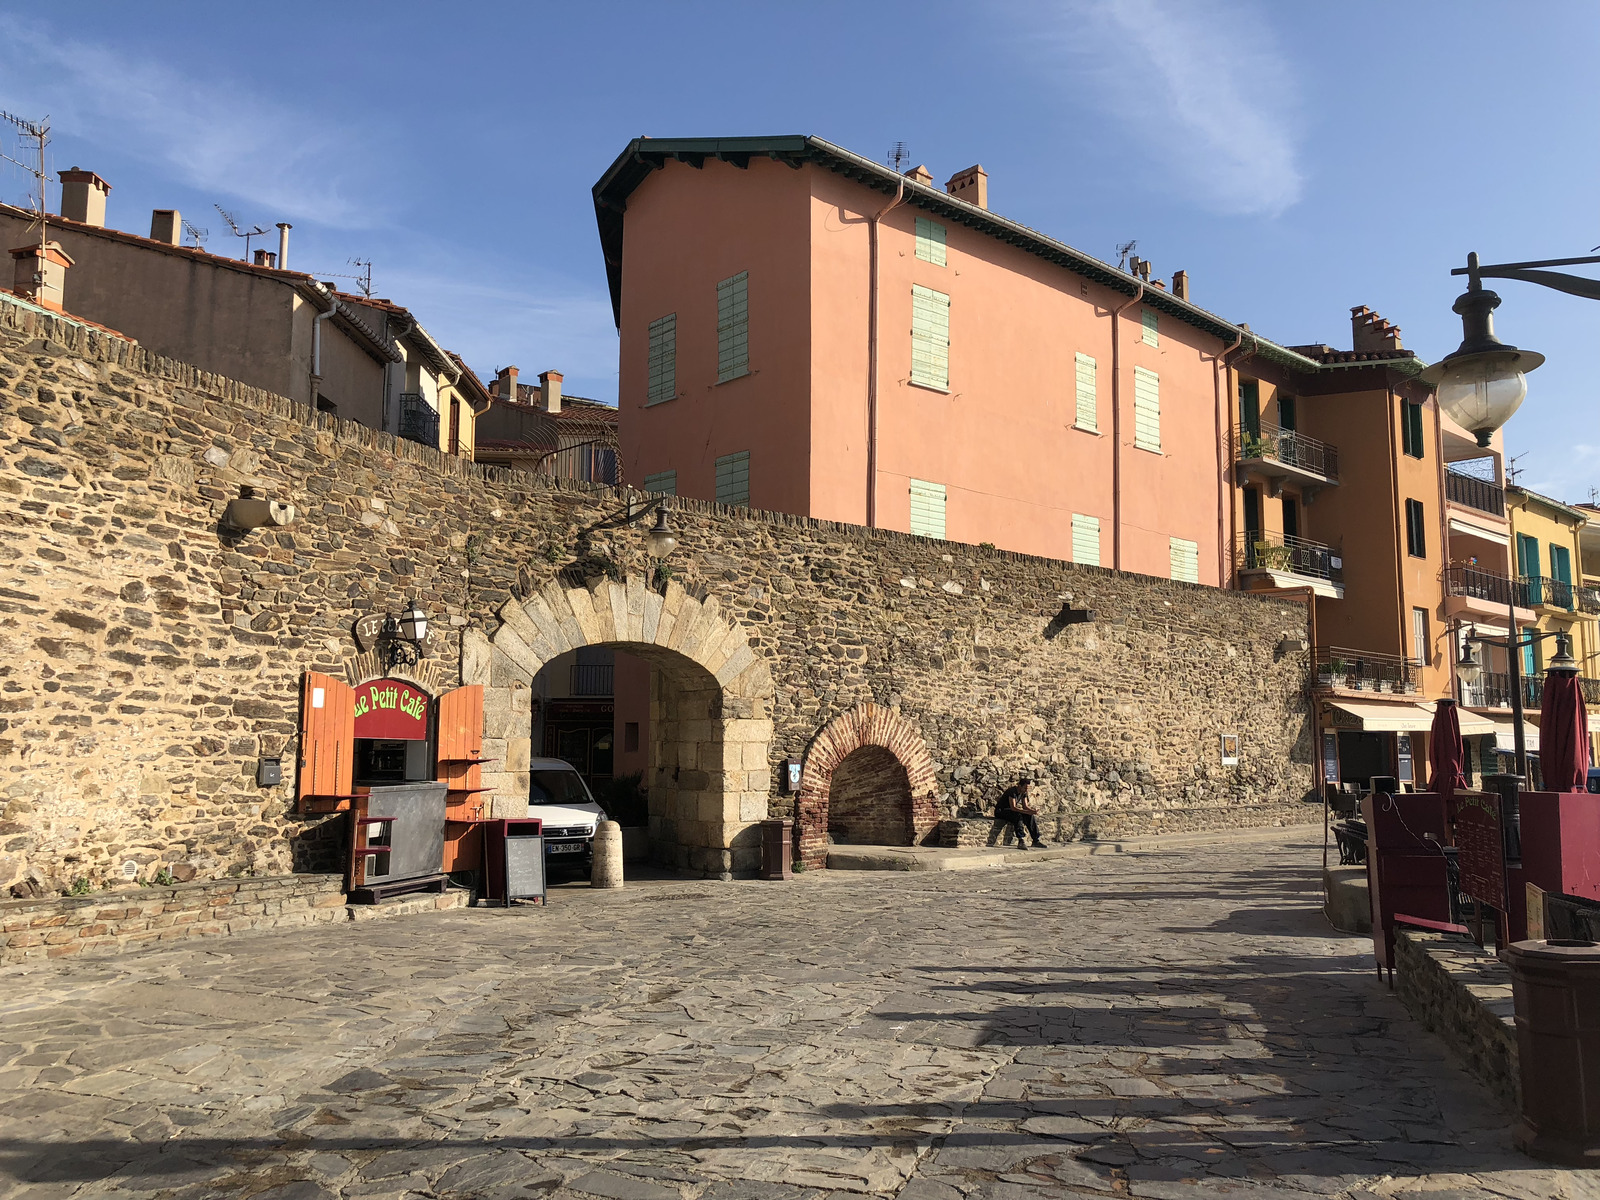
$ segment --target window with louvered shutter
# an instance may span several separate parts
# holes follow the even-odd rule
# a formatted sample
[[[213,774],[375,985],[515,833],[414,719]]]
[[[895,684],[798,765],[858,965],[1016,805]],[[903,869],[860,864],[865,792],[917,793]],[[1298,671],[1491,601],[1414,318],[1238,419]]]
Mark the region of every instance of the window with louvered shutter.
[[[919,259],[942,267],[947,265],[946,229],[943,224],[922,217],[917,217],[915,225],[915,256]]]
[[[1072,562],[1081,564],[1101,566],[1100,549],[1100,522],[1098,518],[1074,513],[1072,517]]]
[[[645,475],[643,489],[648,493],[676,496],[676,470],[668,470]]]
[[[1195,583],[1199,583],[1198,554],[1198,542],[1173,537],[1169,539],[1170,570],[1173,580]]]
[[[1155,452],[1161,452],[1160,397],[1159,374],[1142,367],[1135,367],[1134,372],[1134,445],[1139,448]]]
[[[1408,550],[1410,556],[1422,558],[1426,556],[1426,532],[1424,506],[1419,500],[1407,499],[1405,504]]]
[[[1142,309],[1142,334],[1141,339],[1144,344],[1152,346],[1159,346],[1159,314],[1149,309]]]
[[[1422,414],[1422,405],[1406,402],[1402,404],[1403,438],[1403,451],[1406,455],[1420,459],[1425,457]]]
[[[948,295],[915,284],[912,289],[912,355],[911,378],[913,382],[947,390],[949,383],[949,321],[950,299]]]
[[[720,282],[717,286],[718,316],[718,383],[747,374],[749,361],[748,332],[748,271]]]
[[[1075,355],[1075,375],[1076,427],[1089,431],[1097,431],[1097,365],[1095,359],[1080,352]]]
[[[716,496],[719,503],[734,505],[749,505],[749,467],[750,453],[744,450],[716,459]]]
[[[676,349],[676,313],[661,317],[648,326],[647,405],[671,399],[676,395],[675,369]]]
[[[945,538],[946,487],[941,484],[912,479],[910,483],[910,533],[917,535],[941,539]]]

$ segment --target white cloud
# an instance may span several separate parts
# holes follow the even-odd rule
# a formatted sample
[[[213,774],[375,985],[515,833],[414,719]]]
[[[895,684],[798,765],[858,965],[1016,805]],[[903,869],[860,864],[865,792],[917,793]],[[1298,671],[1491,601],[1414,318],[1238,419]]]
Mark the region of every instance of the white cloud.
[[[1164,186],[1189,193],[1208,208],[1228,214],[1276,216],[1297,203],[1304,190],[1304,177],[1298,160],[1299,92],[1284,51],[1272,40],[1262,13],[1220,0],[1056,0],[1013,10],[1020,18],[1019,36],[1031,45],[1058,86],[1115,121],[1134,147],[1128,152],[1158,157]]]
[[[311,219],[336,228],[370,227],[377,221],[371,205],[349,194],[348,184],[373,163],[377,150],[370,132],[344,128],[338,108],[296,108],[256,94],[234,80],[187,75],[101,44],[74,40],[59,27],[48,29],[11,14],[0,14],[0,44],[6,45],[6,68],[0,76],[0,106],[27,115],[51,114],[54,128],[82,141],[124,151],[131,146],[179,180],[203,191],[250,201],[275,216]]]

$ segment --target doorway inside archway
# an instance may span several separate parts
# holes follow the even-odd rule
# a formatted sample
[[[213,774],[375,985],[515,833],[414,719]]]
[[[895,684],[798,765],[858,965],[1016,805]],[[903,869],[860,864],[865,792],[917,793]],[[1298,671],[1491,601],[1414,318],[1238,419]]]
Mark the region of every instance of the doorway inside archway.
[[[909,845],[913,843],[912,793],[906,768],[886,746],[862,745],[846,756],[833,771],[828,798],[828,838],[831,843],[847,845]]]

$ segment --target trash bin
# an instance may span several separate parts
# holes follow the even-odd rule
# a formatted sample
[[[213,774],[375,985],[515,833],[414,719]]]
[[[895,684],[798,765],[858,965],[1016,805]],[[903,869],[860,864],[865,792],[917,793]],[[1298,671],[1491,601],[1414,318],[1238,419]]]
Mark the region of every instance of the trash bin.
[[[1521,1115],[1512,1132],[1518,1148],[1536,1157],[1573,1166],[1600,1167],[1600,943],[1575,939],[1564,941],[1519,941],[1508,947],[1514,995],[1522,1094]]]
[[[794,823],[789,819],[768,819],[762,821],[762,846],[763,852],[761,878],[769,880],[787,880],[793,877],[791,846],[791,831]]]

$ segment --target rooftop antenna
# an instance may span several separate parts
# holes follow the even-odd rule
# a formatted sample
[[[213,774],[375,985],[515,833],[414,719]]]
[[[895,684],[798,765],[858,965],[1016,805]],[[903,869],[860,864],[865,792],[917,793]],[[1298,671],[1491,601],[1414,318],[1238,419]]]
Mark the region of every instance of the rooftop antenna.
[[[47,225],[47,177],[45,169],[45,147],[48,143],[50,129],[48,116],[38,122],[30,121],[0,109],[0,118],[11,124],[20,131],[21,137],[34,139],[36,145],[35,156],[36,162],[28,163],[0,152],[0,157],[24,169],[34,178],[37,184],[37,203],[34,209],[35,219],[40,231],[40,259],[41,269],[48,242]]]
[[[192,244],[197,248],[203,248],[203,244],[208,235],[208,230],[198,228],[187,219],[182,219],[183,232],[192,239]]]
[[[898,174],[904,172],[904,163],[910,160],[906,144],[903,140],[894,142],[887,156],[886,160]]]
[[[1137,240],[1131,240],[1117,246],[1116,251],[1118,255],[1118,270],[1128,271],[1128,259],[1137,248]]]
[[[1518,461],[1527,454],[1524,451],[1524,454],[1510,457],[1506,460],[1505,473],[1510,484],[1515,485],[1517,481],[1518,476],[1522,473],[1522,469],[1517,466]]]
[[[354,281],[363,295],[369,298],[373,295],[372,280],[372,260],[350,259],[346,263],[365,270],[359,274],[324,272],[318,271],[312,273],[319,279],[348,279]]]
[[[244,239],[244,261],[250,262],[250,239],[256,236],[261,236],[269,233],[266,229],[258,225],[247,231],[240,228],[234,215],[219,205],[214,204],[215,208],[228,224],[233,234]]]
[[[1592,505],[1600,504],[1600,489],[1591,486],[1588,490],[1589,503]]]

